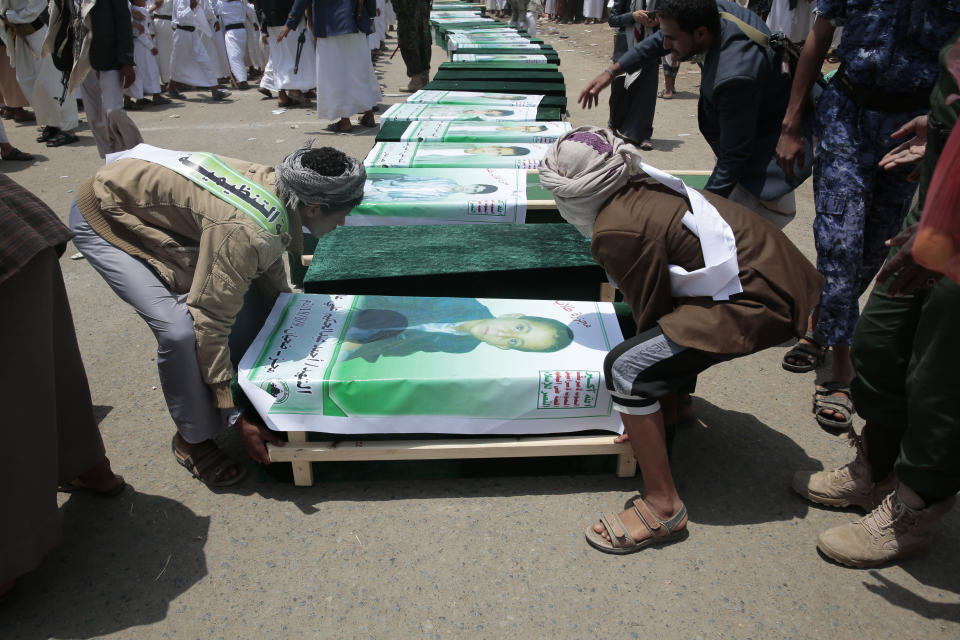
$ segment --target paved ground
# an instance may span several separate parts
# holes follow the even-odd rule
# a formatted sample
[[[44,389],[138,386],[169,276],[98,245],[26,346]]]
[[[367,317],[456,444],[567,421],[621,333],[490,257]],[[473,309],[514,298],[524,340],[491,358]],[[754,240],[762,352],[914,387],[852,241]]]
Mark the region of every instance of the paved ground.
[[[153,338],[143,323],[113,295],[84,260],[62,260],[78,334],[110,458],[135,489],[113,502],[77,496],[62,500],[65,542],[20,583],[16,599],[0,609],[2,638],[425,637],[518,638],[960,638],[960,515],[954,511],[941,528],[935,550],[927,557],[877,571],[848,570],[823,561],[814,548],[819,531],[855,518],[855,513],[810,507],[787,488],[793,470],[837,466],[853,456],[845,441],[819,430],[808,411],[815,376],[788,374],[778,365],[785,346],[717,367],[702,376],[695,403],[699,424],[681,434],[673,457],[678,483],[691,515],[689,539],[681,544],[622,558],[599,554],[585,544],[582,533],[600,510],[614,510],[640,488],[638,480],[623,480],[565,460],[549,467],[550,474],[532,475],[522,467],[486,464],[349,469],[308,489],[252,475],[241,487],[213,493],[175,464],[168,446],[174,431],[158,389]],[[272,113],[275,104],[250,91],[234,95],[229,104],[214,104],[191,93],[189,102],[133,115],[148,142],[170,148],[199,149],[273,163],[309,136],[362,157],[373,143],[373,133],[334,136],[306,109]],[[65,217],[76,186],[100,164],[89,131],[82,131],[82,144],[50,150],[33,143],[34,129],[7,125],[13,143],[45,157],[26,167],[1,166]],[[664,169],[710,169],[713,157],[697,132],[695,113],[698,73],[686,63],[679,78],[677,99],[659,102],[651,163]],[[613,40],[606,25],[569,25],[545,36],[561,52],[574,123],[605,124],[606,109],[584,113],[572,104],[583,85],[604,67]],[[801,191],[801,210],[787,234],[812,258],[810,185]],[[399,57],[380,66],[388,102],[396,102],[403,74]],[[243,454],[229,433],[221,438],[232,453]]]

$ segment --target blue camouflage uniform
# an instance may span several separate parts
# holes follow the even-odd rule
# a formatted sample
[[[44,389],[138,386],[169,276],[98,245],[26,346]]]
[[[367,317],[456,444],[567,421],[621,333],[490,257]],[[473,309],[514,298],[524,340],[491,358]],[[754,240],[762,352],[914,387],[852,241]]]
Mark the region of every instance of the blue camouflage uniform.
[[[859,314],[858,301],[878,271],[887,252],[883,241],[896,235],[907,212],[917,186],[907,180],[911,166],[885,171],[877,166],[883,156],[902,141],[889,136],[916,115],[928,112],[928,96],[938,74],[937,53],[960,25],[960,0],[875,1],[855,0],[818,0],[817,15],[844,29],[837,53],[843,66],[816,103],[818,145],[813,168],[816,215],[814,227],[818,269],[825,277],[815,335],[828,345],[850,345]]]

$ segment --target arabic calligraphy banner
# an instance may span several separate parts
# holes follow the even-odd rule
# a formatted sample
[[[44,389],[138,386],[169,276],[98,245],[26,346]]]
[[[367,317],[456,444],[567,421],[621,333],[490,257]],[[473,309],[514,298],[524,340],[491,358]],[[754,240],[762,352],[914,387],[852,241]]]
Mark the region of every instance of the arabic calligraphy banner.
[[[600,429],[620,433],[620,423],[602,379],[604,356],[623,339],[611,304],[588,302],[291,294],[282,294],[256,340],[241,360],[238,377],[242,389],[270,428],[345,434],[400,433],[499,434],[541,434]]]

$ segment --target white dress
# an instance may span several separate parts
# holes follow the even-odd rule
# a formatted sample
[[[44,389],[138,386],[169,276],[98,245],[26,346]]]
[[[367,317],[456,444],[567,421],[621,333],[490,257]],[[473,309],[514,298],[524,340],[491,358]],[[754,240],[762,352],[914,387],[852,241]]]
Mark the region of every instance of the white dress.
[[[798,0],[795,10],[789,10],[789,0],[773,0],[772,6],[766,22],[771,33],[782,32],[793,42],[805,41],[813,25],[816,3],[809,0]]]
[[[174,20],[178,25],[194,27],[194,32],[175,28],[173,36],[173,51],[171,61],[171,78],[176,82],[195,87],[207,88],[216,86],[217,81],[216,69],[213,65],[206,47],[201,39],[205,29],[208,32],[210,28],[200,6],[195,10],[190,10],[190,0],[173,0]]]
[[[159,68],[156,58],[151,52],[154,47],[154,43],[149,31],[150,22],[148,8],[130,5],[131,18],[139,24],[144,26],[144,32],[139,34],[134,30],[135,37],[134,41],[135,81],[125,91],[126,95],[137,100],[141,99],[146,95],[152,95],[160,92],[160,79]]]
[[[153,23],[154,43],[159,52],[156,58],[159,69],[161,82],[165,84],[170,80],[171,61],[173,48],[173,41],[172,0],[164,0],[160,8],[153,12]],[[171,19],[163,19],[156,16],[165,15]]]
[[[382,93],[372,65],[366,34],[360,32],[316,39],[316,64],[317,116],[322,119],[336,120],[364,112],[374,107],[382,99]]]
[[[605,0],[584,0],[583,5],[583,16],[586,18],[590,18],[597,19],[602,18],[605,6]]]
[[[260,83],[261,87],[272,91],[287,90],[297,90],[306,91],[316,87],[316,56],[312,34],[308,28],[305,34],[305,41],[297,72],[294,72],[299,35],[305,28],[303,21],[296,31],[291,31],[280,43],[275,42],[277,35],[283,27],[268,27],[269,58]],[[366,54],[369,61],[369,50]]]
[[[247,78],[246,56],[247,52],[247,32],[245,28],[226,30],[227,25],[239,24],[244,25],[246,20],[246,12],[243,0],[217,0],[216,8],[220,19],[226,52],[226,57],[233,77],[239,82],[245,82]]]

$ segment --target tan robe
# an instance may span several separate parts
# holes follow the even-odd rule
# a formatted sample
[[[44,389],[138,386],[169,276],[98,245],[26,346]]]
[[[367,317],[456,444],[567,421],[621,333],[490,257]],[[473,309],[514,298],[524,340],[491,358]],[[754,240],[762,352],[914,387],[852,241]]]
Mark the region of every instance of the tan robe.
[[[703,195],[715,206],[735,235],[742,292],[725,301],[715,301],[708,297],[672,298],[668,267],[672,263],[690,271],[704,266],[699,239],[680,222],[689,205],[678,194],[659,184],[636,183],[627,186],[611,198],[600,211],[595,224],[591,249],[594,257],[621,289],[632,311],[640,333],[658,324],[667,337],[683,346],[717,354],[744,355],[767,348],[804,333],[808,316],[818,301],[823,278],[786,236],[773,225],[742,206],[707,192]]]

